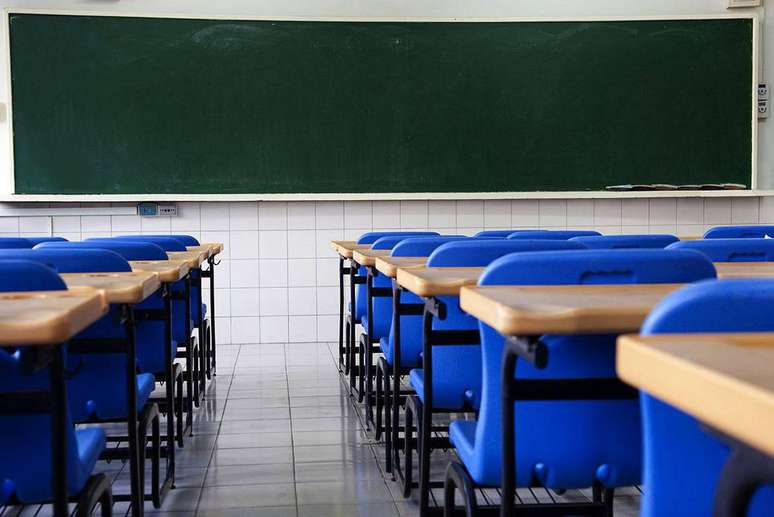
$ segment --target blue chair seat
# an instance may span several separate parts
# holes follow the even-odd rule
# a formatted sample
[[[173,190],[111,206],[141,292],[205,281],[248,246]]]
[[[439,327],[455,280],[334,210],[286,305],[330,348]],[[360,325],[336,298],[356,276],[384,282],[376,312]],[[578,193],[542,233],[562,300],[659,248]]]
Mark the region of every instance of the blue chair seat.
[[[75,431],[76,437],[78,458],[79,460],[79,468],[85,480],[90,476],[102,452],[106,446],[106,436],[104,430],[98,427],[88,427],[90,428],[78,429]]]
[[[450,424],[449,431],[449,439],[451,443],[456,449],[457,454],[465,465],[476,465],[475,456],[475,447],[476,421],[455,420]],[[479,473],[471,473],[475,479],[481,477]]]
[[[120,376],[120,381],[115,383],[110,390],[102,390],[95,392],[93,386],[103,384],[91,379],[92,375],[77,375],[69,382],[70,390],[71,411],[75,422],[87,422],[96,419],[108,420],[113,419],[124,419],[127,415],[124,376]],[[149,373],[142,373],[137,375],[137,382],[136,407],[138,412],[142,411],[155,387],[155,377]]]
[[[480,402],[481,367],[481,354],[479,345],[461,345],[463,346],[445,347],[449,350],[434,350],[433,355],[433,408],[456,410],[463,409],[467,404],[477,408]],[[410,371],[409,378],[410,384],[420,399],[424,402],[424,371],[418,367]],[[443,376],[437,373],[443,371]]]

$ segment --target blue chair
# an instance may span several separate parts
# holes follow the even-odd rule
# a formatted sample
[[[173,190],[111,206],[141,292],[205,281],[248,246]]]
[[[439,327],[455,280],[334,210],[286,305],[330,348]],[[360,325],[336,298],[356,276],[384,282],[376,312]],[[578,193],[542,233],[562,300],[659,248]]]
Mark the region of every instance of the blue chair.
[[[73,420],[77,423],[89,423],[127,420],[126,359],[125,353],[77,352],[72,348],[67,362],[68,370],[75,372],[68,382],[68,399]],[[172,387],[176,380],[181,399],[182,395],[182,373],[178,367],[176,376],[170,376],[171,361],[177,348],[168,351],[163,324],[142,321],[135,325],[136,361],[139,372],[136,376],[136,407],[140,432],[138,445],[143,451],[148,430],[152,427],[153,435],[151,454],[153,471],[159,473],[160,461],[158,427],[159,409],[150,396],[155,386],[155,374],[167,383],[166,406],[175,410]],[[78,249],[46,248],[29,250],[0,250],[0,260],[24,258],[49,265],[59,273],[101,273],[130,272],[131,268],[128,262],[115,252],[102,249]],[[97,342],[127,337],[123,323],[121,307],[112,304],[107,314],[74,337],[72,342],[85,341]],[[160,507],[162,487],[157,485],[152,487],[153,502]],[[144,302],[148,306],[164,304],[157,292]],[[174,416],[169,415],[168,440],[174,442]],[[145,453],[139,457],[144,465]],[[178,407],[178,421],[181,415]]]
[[[536,485],[558,490],[596,486],[603,488],[608,495],[615,487],[639,484],[641,471],[639,406],[635,400],[598,401],[544,401],[516,402],[515,407],[515,479],[517,488]],[[715,277],[715,270],[711,262],[701,254],[684,250],[588,250],[583,251],[519,253],[504,257],[490,264],[479,281],[479,285],[553,285],[671,283],[692,282]],[[480,321],[483,382],[481,408],[476,421],[454,421],[450,427],[450,440],[456,448],[459,459],[447,469],[446,508],[451,510],[455,488],[460,487],[467,507],[475,503],[474,487],[499,487],[502,483],[502,397],[501,374],[505,337]],[[515,379],[615,378],[615,335],[542,335],[539,341],[547,348],[548,364],[542,370],[527,361],[519,361]],[[595,504],[604,504],[611,511],[612,499],[606,496],[603,501],[595,497]]]
[[[718,227],[712,228],[704,234],[704,239],[717,239],[740,238],[761,238],[774,237],[774,226],[766,225],[756,225],[752,226],[740,226]]]
[[[361,324],[365,332],[361,337],[359,351],[359,364],[364,366],[364,372],[359,377],[359,403],[366,397],[370,397],[372,390],[372,356],[375,351],[372,345],[388,334],[392,316],[392,297],[381,296],[372,298],[370,311],[366,300],[366,313],[361,319]],[[408,245],[403,247],[404,252],[409,249],[418,252],[434,249],[444,243],[467,238],[463,236],[440,236],[424,235],[407,237],[402,235],[397,236],[393,235],[380,238],[373,243],[371,250],[391,250],[408,240]],[[391,288],[391,280],[383,275],[377,275],[370,279],[374,288]],[[367,416],[371,422],[371,413],[370,406],[367,406]],[[372,314],[373,322],[369,325],[369,318]],[[367,297],[367,289],[364,298]]]
[[[670,245],[668,249],[686,249],[695,250],[706,255],[714,262],[765,262],[774,261],[774,239],[750,238],[736,238],[722,239],[712,239],[683,241]]]
[[[595,231],[579,230],[554,230],[550,231],[546,230],[535,230],[533,231],[518,231],[513,233],[508,236],[509,239],[525,239],[566,240],[576,237],[591,236],[600,236],[601,234]]]
[[[512,229],[508,230],[489,230],[481,231],[475,234],[474,237],[481,238],[506,238],[511,235],[515,233],[520,233],[526,231],[537,231],[535,230],[521,230]]]
[[[729,446],[707,431],[695,418],[645,392],[641,392],[641,399],[644,445],[644,483],[647,487],[643,495],[641,513],[642,517],[659,517],[665,515],[679,515],[683,517],[700,517],[712,515],[713,498],[721,470],[729,457]],[[774,281],[761,279],[709,281],[685,287],[667,297],[652,311],[643,325],[642,334],[738,332],[774,332]],[[774,505],[774,487],[767,486],[756,491],[746,515],[754,517],[771,515],[771,509]]]
[[[166,253],[158,244],[147,242],[139,242],[116,239],[96,239],[79,242],[48,242],[37,245],[34,250],[51,250],[55,249],[68,250],[88,249],[95,250],[109,250],[121,255],[126,261],[155,260],[168,260]],[[174,300],[170,307],[173,326],[173,337],[171,346],[176,350],[180,343],[185,343],[185,332],[179,330],[185,327],[185,306],[178,300]],[[145,321],[137,329],[138,355],[145,358],[144,343],[153,343],[154,339],[145,333],[155,334],[163,329],[163,321]],[[163,300],[157,296],[152,296],[137,306],[138,309],[163,310],[165,306]],[[198,372],[198,363],[195,359],[199,354],[195,346],[186,351],[186,368],[188,372],[194,371]],[[155,366],[163,355],[163,348],[155,348],[153,354],[149,353],[147,365],[157,376],[164,371],[155,371]],[[193,415],[193,405],[199,403],[191,397],[186,397],[186,428],[191,426]],[[182,280],[169,286],[173,296],[179,298],[186,291]],[[198,384],[194,387],[193,376],[187,375],[185,380],[188,393],[198,394]],[[182,419],[178,417],[178,442],[182,447]],[[178,387],[177,408],[182,408],[182,387]],[[175,369],[174,378],[179,380],[180,372]]]
[[[481,392],[481,352],[478,344],[461,344],[456,346],[434,347],[432,364],[433,374],[433,396],[430,404],[433,411],[452,412],[475,410],[479,408]],[[437,248],[429,257],[427,267],[484,267],[501,257],[512,253],[532,251],[563,251],[584,249],[581,245],[565,240],[491,240],[470,239],[463,241],[451,242]],[[415,394],[406,400],[407,430],[414,421],[418,430],[423,426],[421,407],[427,403],[425,399],[425,376],[422,368],[423,350],[423,316],[403,316],[401,322],[399,373],[409,375],[409,382]],[[433,319],[433,330],[477,330],[477,321],[460,309],[458,296],[445,296],[438,299],[447,307],[445,320]],[[391,370],[395,365],[394,348],[395,334],[392,328],[389,340],[385,340],[385,359]],[[411,478],[408,467],[412,462],[411,450],[406,448],[405,455],[406,472],[404,486],[404,494],[409,494]],[[420,453],[420,461],[422,465],[428,461],[428,454]],[[409,301],[423,303],[418,297],[405,293],[413,297]]]
[[[75,242],[46,242],[36,245],[33,249],[66,249],[70,250],[75,249],[105,249],[113,251],[120,255],[127,261],[150,260],[169,260],[163,248],[155,244],[150,243],[130,242],[118,240],[106,239],[104,240],[91,240]]]
[[[22,249],[26,248],[28,249],[33,247],[34,245],[32,241],[28,239],[24,238],[8,237],[0,237],[0,249],[11,249],[18,248]]]
[[[193,247],[201,245],[198,239],[192,236],[183,234],[172,234],[163,236],[173,238],[181,242],[186,246],[190,246]]]
[[[662,249],[680,240],[676,236],[665,234],[661,235],[655,234],[649,234],[647,235],[615,235],[595,236],[573,237],[571,240],[578,242],[589,249]]]
[[[33,246],[44,242],[67,242],[67,239],[62,237],[52,236],[42,236],[38,237],[25,237],[25,239],[31,242]]]
[[[51,416],[46,413],[30,413],[14,414],[7,412],[0,414],[0,476],[2,483],[2,494],[0,504],[18,504],[51,503],[53,498],[51,483],[53,477]],[[99,501],[103,512],[109,512],[112,505],[111,482],[105,474],[92,475],[97,461],[107,445],[103,429],[93,428],[76,430],[68,409],[65,426],[67,493],[69,497],[78,497],[78,517],[89,515],[92,507]],[[66,290],[65,284],[51,268],[36,262],[9,259],[0,261],[0,287],[3,291]],[[8,394],[21,392],[48,391],[51,387],[47,371],[30,371],[23,357],[27,352],[23,347],[14,352],[0,349],[0,393]]]

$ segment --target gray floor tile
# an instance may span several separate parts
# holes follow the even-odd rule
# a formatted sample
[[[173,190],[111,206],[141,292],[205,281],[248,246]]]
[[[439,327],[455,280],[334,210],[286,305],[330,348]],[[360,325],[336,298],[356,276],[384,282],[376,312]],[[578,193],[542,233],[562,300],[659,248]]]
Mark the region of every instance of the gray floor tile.
[[[204,482],[204,486],[229,486],[244,485],[267,484],[285,484],[294,482],[294,469],[292,464],[286,464],[253,465],[231,466],[224,466],[210,467],[207,472],[207,476]]]
[[[377,503],[350,505],[344,504],[316,505],[306,505],[300,504],[298,508],[299,512],[299,517],[360,517],[364,516],[371,517],[399,517],[400,515],[396,506],[392,501],[388,503]]]
[[[383,502],[391,502],[392,498],[383,480],[379,479],[364,480],[298,483],[296,487],[298,505],[313,504],[337,504]]]
[[[246,465],[271,464],[274,463],[293,463],[293,452],[291,447],[276,447],[274,448],[253,448],[231,449],[216,449],[212,457],[211,466]]]
[[[220,434],[244,434],[245,430],[256,433],[265,432],[280,432],[291,433],[291,425],[289,419],[272,419],[274,420],[224,421],[220,427]]]
[[[355,480],[379,480],[383,479],[383,475],[375,460],[370,462],[354,463],[331,462],[303,463],[297,462],[295,466],[296,483],[338,480],[344,481]]]
[[[364,432],[358,429],[323,431],[298,431],[294,428],[292,437],[294,446],[332,445],[342,444],[353,445],[363,445],[372,443],[372,440],[367,437]]]
[[[286,506],[284,507],[271,508],[263,507],[242,508],[209,510],[200,510],[195,517],[297,517],[296,506]]]
[[[234,508],[273,507],[286,506],[295,506],[296,503],[294,485],[290,483],[286,484],[279,484],[209,487],[202,489],[199,510],[211,511],[224,510]]]
[[[294,446],[295,461],[300,463],[319,462],[369,462],[374,460],[374,456],[370,447],[366,446],[352,446],[343,444],[337,445],[299,446]]]
[[[222,417],[224,422],[226,421],[245,420],[262,420],[285,419],[290,419],[290,411],[286,408],[281,407],[277,408],[230,408],[230,407],[225,410]]]
[[[277,433],[261,432],[263,433],[239,434],[224,434],[219,436],[215,445],[217,449],[249,448],[264,447],[289,447],[293,444],[292,434],[283,432]]]

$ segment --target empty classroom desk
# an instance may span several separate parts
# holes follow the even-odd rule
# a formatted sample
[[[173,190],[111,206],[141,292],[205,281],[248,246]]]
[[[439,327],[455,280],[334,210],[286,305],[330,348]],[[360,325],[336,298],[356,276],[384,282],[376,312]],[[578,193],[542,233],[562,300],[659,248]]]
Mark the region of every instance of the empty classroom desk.
[[[54,516],[59,517],[68,516],[68,488],[66,470],[67,446],[65,428],[67,424],[67,406],[64,345],[74,336],[107,313],[108,306],[104,291],[87,287],[83,288],[72,288],[66,291],[37,291],[0,293],[0,346],[34,347],[40,365],[49,367],[50,393],[40,394],[44,403],[51,403],[53,444],[52,449],[53,477],[51,481],[54,498]]]
[[[617,351],[617,372],[624,381],[696,418],[724,436],[723,440],[734,450],[720,476],[714,502],[714,516],[719,517],[735,517],[750,500],[757,486],[774,483],[774,352],[774,333],[673,334],[619,337]]]

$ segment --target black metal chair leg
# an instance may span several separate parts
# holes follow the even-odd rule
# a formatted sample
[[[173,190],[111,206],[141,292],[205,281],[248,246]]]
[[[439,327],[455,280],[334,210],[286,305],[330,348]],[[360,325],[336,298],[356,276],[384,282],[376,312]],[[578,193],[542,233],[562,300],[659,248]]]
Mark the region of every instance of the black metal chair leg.
[[[384,379],[386,375],[383,370],[381,358],[377,365],[376,369],[375,394],[375,413],[374,417],[375,423],[375,439],[380,441],[383,429],[382,422],[382,415],[384,396],[383,391]]]
[[[111,482],[107,475],[103,473],[91,475],[80,495],[76,512],[76,517],[87,517],[91,515],[94,507],[100,503],[100,513],[102,517],[112,517],[112,510],[113,502],[111,486]]]
[[[444,488],[444,517],[453,517],[460,514],[456,511],[455,498],[455,492],[458,488],[463,496],[464,510],[465,517],[472,517],[478,513],[478,505],[474,485],[463,465],[455,461],[451,461],[447,467]]]
[[[406,399],[404,414],[404,466],[403,471],[404,477],[402,491],[404,499],[411,496],[413,481],[413,449],[419,449],[419,437],[421,433],[419,426],[419,416],[422,410],[415,404],[421,404],[417,396],[413,396]],[[414,417],[417,416],[417,440],[414,439]],[[417,446],[413,446],[416,442]]]

